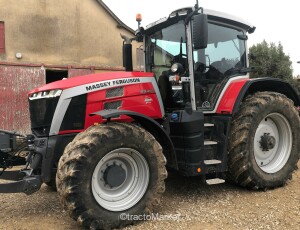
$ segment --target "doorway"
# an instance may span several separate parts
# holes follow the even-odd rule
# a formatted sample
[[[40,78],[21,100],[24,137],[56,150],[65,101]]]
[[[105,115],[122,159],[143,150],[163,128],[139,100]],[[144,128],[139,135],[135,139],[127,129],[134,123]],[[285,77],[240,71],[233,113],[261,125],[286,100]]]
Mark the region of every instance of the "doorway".
[[[46,69],[46,84],[60,80],[62,80],[64,78],[68,78],[68,70],[60,70]]]

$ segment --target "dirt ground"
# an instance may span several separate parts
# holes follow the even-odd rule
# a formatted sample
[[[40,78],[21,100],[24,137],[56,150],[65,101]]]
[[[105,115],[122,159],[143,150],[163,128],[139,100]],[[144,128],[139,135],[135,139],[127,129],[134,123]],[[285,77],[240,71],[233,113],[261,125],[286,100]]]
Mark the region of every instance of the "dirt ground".
[[[279,188],[267,191],[250,191],[227,183],[219,185],[209,186],[203,184],[200,178],[185,178],[172,173],[166,181],[166,191],[163,197],[159,210],[159,215],[174,216],[178,218],[170,220],[142,221],[134,226],[130,226],[125,229],[133,230],[138,229],[142,230],[149,229],[237,229],[300,229],[300,170],[293,174],[293,179],[284,187]],[[67,213],[63,211],[58,199],[58,195],[45,185],[43,185],[40,191],[30,196],[22,194],[0,194],[0,203],[1,207],[0,218],[0,229],[34,229],[38,230],[45,229],[81,229],[76,222],[69,218]],[[300,167],[300,161],[297,165]]]

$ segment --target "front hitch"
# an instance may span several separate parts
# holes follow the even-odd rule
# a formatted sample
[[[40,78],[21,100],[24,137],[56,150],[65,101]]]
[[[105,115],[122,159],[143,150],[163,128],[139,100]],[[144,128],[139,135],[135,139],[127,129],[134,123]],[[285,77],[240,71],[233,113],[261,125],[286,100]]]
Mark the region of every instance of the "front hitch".
[[[1,130],[0,131],[0,168],[4,169],[9,168],[15,166],[24,165],[26,164],[26,160],[24,156],[22,156],[21,152],[27,149],[27,140],[25,136],[12,132]],[[0,175],[1,177],[1,172]]]
[[[5,180],[14,181],[7,183],[0,183],[0,193],[18,193],[23,192],[28,195],[33,193],[39,190],[42,184],[42,180],[40,176],[36,175],[32,175],[33,170],[26,167],[28,167],[33,154],[30,150],[30,138],[17,133],[1,130],[0,131],[0,179]],[[24,169],[12,171],[13,170],[5,171],[15,166],[25,166]]]

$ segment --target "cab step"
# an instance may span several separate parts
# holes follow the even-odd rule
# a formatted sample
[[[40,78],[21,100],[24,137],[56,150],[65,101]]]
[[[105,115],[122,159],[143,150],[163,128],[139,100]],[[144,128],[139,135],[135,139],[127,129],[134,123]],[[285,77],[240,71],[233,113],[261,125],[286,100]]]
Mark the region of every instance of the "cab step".
[[[204,143],[204,145],[216,145],[219,143],[215,141],[205,140]]]
[[[216,178],[212,178],[214,179],[210,179],[206,180],[206,184],[211,185],[219,184],[224,183],[225,183],[225,180],[224,179]]]
[[[204,160],[204,164],[207,165],[212,165],[221,164],[222,162],[222,161],[214,159],[210,159],[212,160]]]
[[[214,127],[214,124],[212,123],[204,123],[204,127]]]

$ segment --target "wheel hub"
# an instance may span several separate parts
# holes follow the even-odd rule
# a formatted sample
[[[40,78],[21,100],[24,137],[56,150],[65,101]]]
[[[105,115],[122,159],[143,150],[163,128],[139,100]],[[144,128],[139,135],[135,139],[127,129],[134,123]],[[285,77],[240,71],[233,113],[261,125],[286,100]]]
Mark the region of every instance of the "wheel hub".
[[[141,153],[131,148],[119,148],[108,153],[99,161],[94,170],[92,178],[92,189],[93,195],[98,204],[104,208],[111,211],[124,211],[134,206],[144,195],[147,189],[150,177],[149,167],[147,162]]]
[[[126,178],[126,171],[123,169],[121,164],[119,165],[118,165],[114,163],[113,165],[107,167],[104,172],[103,177],[104,180],[107,185],[111,188],[115,188],[121,186],[124,182]]]
[[[276,140],[275,137],[270,135],[270,133],[264,133],[261,137],[261,139],[259,143],[260,143],[260,147],[262,150],[263,151],[269,151],[269,150],[274,148],[276,144]]]
[[[255,133],[254,140],[254,156],[257,164],[264,172],[269,173],[275,173],[282,169],[288,160],[291,153],[292,139],[292,133],[290,125],[288,121],[282,114],[276,113],[271,113],[262,120],[258,126]]]

